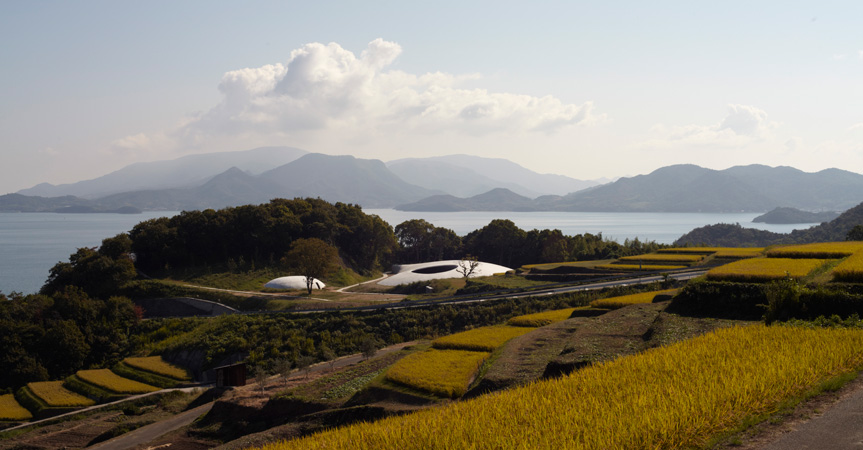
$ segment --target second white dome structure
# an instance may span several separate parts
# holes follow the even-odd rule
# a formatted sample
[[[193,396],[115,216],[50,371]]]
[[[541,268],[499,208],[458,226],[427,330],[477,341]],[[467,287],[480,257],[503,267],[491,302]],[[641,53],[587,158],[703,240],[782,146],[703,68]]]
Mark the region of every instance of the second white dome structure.
[[[416,282],[450,278],[461,278],[465,275],[459,271],[459,264],[460,260],[444,260],[439,261],[415,264],[401,265],[397,265],[393,266],[393,275],[379,282],[378,284],[389,286],[395,286],[401,284],[408,284]],[[489,263],[479,262],[470,275],[470,277],[489,276],[499,273],[504,273],[513,269],[507,267]]]

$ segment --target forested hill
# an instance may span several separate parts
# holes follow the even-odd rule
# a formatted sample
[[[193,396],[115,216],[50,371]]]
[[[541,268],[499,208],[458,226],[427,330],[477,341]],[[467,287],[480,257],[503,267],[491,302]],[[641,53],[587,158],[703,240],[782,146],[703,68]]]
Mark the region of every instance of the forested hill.
[[[848,210],[832,221],[803,230],[796,230],[786,234],[753,229],[743,227],[738,224],[716,224],[697,228],[684,235],[675,241],[675,245],[740,246],[764,246],[780,244],[796,244],[832,241],[844,241],[850,232],[855,226],[863,224],[863,203]]]

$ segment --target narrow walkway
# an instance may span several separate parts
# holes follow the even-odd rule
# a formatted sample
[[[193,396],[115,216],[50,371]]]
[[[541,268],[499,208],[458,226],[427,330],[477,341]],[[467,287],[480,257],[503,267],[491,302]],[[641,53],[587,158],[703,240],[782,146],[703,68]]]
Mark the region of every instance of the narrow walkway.
[[[832,405],[823,415],[816,417],[802,424],[796,429],[783,435],[779,439],[761,448],[765,450],[847,449],[863,449],[863,389],[859,389]]]
[[[179,414],[171,418],[145,426],[122,435],[113,439],[89,448],[103,450],[126,450],[154,440],[165,434],[190,424],[200,417],[208,412],[213,406],[214,402],[210,402]]]

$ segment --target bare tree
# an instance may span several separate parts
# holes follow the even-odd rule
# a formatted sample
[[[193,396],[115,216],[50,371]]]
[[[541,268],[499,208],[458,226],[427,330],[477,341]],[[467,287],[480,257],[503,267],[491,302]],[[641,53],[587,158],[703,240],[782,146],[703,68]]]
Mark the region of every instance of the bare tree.
[[[478,267],[480,263],[477,258],[470,255],[465,255],[458,263],[458,267],[456,270],[465,278],[469,278],[475,272]]]
[[[284,358],[280,358],[282,359],[277,360],[274,366],[276,373],[280,375],[283,379],[286,387],[289,375],[293,366],[292,362]]]
[[[262,394],[264,394],[265,385],[267,380],[269,376],[268,372],[261,367],[258,367],[255,371],[255,379],[256,383],[261,391]]]
[[[333,371],[336,359],[336,355],[334,351],[325,345],[321,347],[320,352],[322,359],[328,362],[330,371]]]
[[[296,368],[303,373],[306,378],[308,377],[309,366],[314,362],[314,358],[311,356],[305,355],[297,358],[295,362]]]

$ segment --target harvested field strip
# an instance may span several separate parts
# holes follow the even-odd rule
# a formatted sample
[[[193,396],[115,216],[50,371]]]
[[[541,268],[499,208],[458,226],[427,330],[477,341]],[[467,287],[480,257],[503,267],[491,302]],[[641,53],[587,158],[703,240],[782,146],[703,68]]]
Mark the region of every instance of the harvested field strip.
[[[687,268],[689,266],[671,265],[629,264],[609,264],[605,265],[596,266],[597,269],[607,270],[630,271],[651,271],[674,270]]]
[[[843,261],[837,266],[832,271],[834,281],[851,282],[863,282],[863,250],[852,255]]]
[[[433,347],[439,349],[453,349],[490,352],[502,345],[509,340],[532,331],[531,328],[516,326],[499,325],[478,328],[455,334],[442,337],[437,339],[432,342]]]
[[[859,251],[863,250],[863,242],[855,241],[849,241],[847,242],[833,242],[786,246],[773,248],[766,252],[767,256],[773,258],[793,258],[826,259],[837,259],[849,256]]]
[[[164,361],[161,356],[151,356],[149,357],[132,357],[124,359],[123,362],[131,367],[174,379],[180,381],[187,381],[192,379],[187,370]]]
[[[508,325],[519,327],[540,327],[568,319],[575,310],[579,310],[588,308],[590,307],[577,307],[558,310],[554,310],[514,317],[508,320]]]
[[[95,401],[71,391],[63,387],[63,381],[53,381],[51,382],[33,382],[26,384],[29,391],[40,400],[50,407],[81,407],[93,405]]]
[[[754,258],[734,262],[710,270],[707,274],[707,278],[711,280],[726,281],[757,282],[764,282],[783,278],[787,276],[798,279],[804,277],[812,271],[828,262],[830,260],[818,259],[762,258]]]
[[[491,353],[460,350],[446,350],[430,349],[425,351],[408,355],[389,368],[386,374],[387,379],[415,389],[432,393],[443,397],[456,398],[463,396],[484,361],[489,357]]]
[[[671,289],[669,290],[654,291],[622,296],[595,300],[590,303],[590,306],[596,308],[602,308],[617,309],[634,304],[651,303],[657,295],[670,295],[676,293],[677,289]]]
[[[705,258],[703,255],[687,254],[644,254],[646,255],[627,256],[619,258],[620,261],[633,262],[656,263],[682,263],[689,264],[698,262]]]
[[[18,403],[13,394],[0,395],[0,421],[25,421],[30,420],[33,418],[32,414]]]
[[[115,393],[128,394],[137,394],[157,391],[159,388],[118,376],[108,369],[96,369],[92,370],[81,370],[76,373],[78,378],[88,383]]]
[[[594,449],[625,448],[703,448],[715,436],[738,427],[749,418],[776,411],[782,403],[801,396],[838,376],[858,371],[863,364],[863,330],[837,329],[813,329],[755,325],[722,329],[690,340],[586,368],[567,376],[411,414],[330,430],[304,438],[268,445],[263,449],[366,448],[404,450],[421,449],[496,448],[571,448]]]

